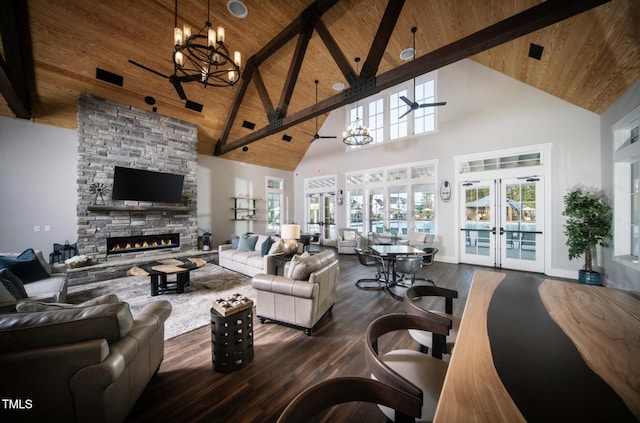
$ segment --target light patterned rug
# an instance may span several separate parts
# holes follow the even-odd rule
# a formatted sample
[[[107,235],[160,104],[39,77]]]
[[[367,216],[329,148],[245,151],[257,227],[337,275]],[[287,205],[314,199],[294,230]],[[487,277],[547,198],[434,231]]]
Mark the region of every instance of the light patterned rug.
[[[143,306],[153,301],[161,299],[170,301],[172,305],[172,311],[171,315],[165,324],[165,339],[169,339],[195,329],[209,324],[211,303],[218,298],[225,298],[236,293],[241,294],[255,301],[256,297],[255,291],[251,286],[251,278],[236,272],[228,270],[214,264],[208,263],[202,267],[191,271],[190,282],[183,294],[166,294],[155,296],[150,296],[150,276],[132,276],[69,287],[67,302],[75,304],[106,294],[116,294],[120,300],[129,303],[133,316],[141,310]],[[175,276],[169,275],[169,281],[174,280]]]

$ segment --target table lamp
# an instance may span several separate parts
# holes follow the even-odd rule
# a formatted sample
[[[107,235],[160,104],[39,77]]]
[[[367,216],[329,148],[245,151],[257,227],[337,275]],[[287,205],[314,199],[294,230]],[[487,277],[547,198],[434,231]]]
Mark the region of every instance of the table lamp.
[[[298,250],[298,245],[297,241],[300,237],[300,226],[295,224],[290,224],[286,225],[281,225],[281,237],[283,241],[283,245],[282,248],[285,255],[291,255],[295,254]]]

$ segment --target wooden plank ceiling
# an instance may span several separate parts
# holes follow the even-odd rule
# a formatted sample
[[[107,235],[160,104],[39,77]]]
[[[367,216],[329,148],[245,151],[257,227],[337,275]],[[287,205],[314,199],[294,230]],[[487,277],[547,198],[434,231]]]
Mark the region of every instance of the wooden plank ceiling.
[[[168,80],[131,64],[132,60],[167,75],[171,74],[172,34],[174,19],[174,0],[149,0],[142,2],[126,0],[93,1],[79,0],[32,0],[24,12],[17,7],[17,33],[30,45],[20,47],[33,56],[24,58],[23,82],[28,85],[32,119],[36,122],[76,129],[77,95],[81,92],[148,110],[156,107],[159,113],[194,123],[198,126],[198,153],[214,154],[217,145],[221,157],[284,170],[294,170],[306,151],[315,132],[315,119],[303,119],[314,111],[315,79],[319,80],[318,98],[325,106],[334,105],[339,94],[330,87],[339,81],[349,87],[348,73],[336,63],[336,51],[353,70],[355,57],[368,58],[388,5],[388,0],[318,0],[317,5],[321,12],[315,30],[311,31],[295,84],[287,83],[300,39],[297,35],[288,39],[279,50],[265,47],[280,35],[312,4],[312,0],[243,0],[250,12],[245,19],[233,18],[226,9],[226,0],[211,0],[211,20],[214,26],[224,25],[229,49],[242,51],[244,71],[250,56],[269,50],[270,54],[257,57],[259,74],[248,82],[234,119],[228,118],[241,83],[231,88],[204,87],[194,82],[182,84],[188,99],[203,105],[202,113],[187,109]],[[602,113],[640,77],[640,3],[636,0],[614,0],[602,5],[472,56],[473,60],[595,113]],[[456,41],[543,3],[535,0],[406,0],[391,28],[388,43],[378,43],[384,50],[371,53],[381,58],[375,76],[383,78],[402,66],[414,73],[399,57],[400,52],[411,45],[411,27],[416,26],[417,61]],[[207,15],[207,2],[203,0],[179,0],[179,23],[188,23],[196,30],[203,26]],[[283,131],[270,132],[255,142],[237,143],[271,124],[267,114],[269,103],[276,112],[285,109],[280,117],[297,123]],[[96,79],[96,67],[124,76],[123,86],[119,87]],[[3,31],[2,55],[9,70],[14,61],[6,23],[0,21]],[[0,115],[13,117],[17,114],[7,103],[13,99],[4,89]],[[528,57],[530,42],[545,47],[540,61]],[[254,131],[241,126],[244,120],[255,123]],[[145,102],[147,95],[156,99],[153,107]],[[328,37],[336,41],[332,52],[328,47]],[[20,16],[28,14],[27,24],[21,23]],[[468,47],[462,58],[476,52]],[[0,75],[0,89],[8,79]],[[282,140],[284,133],[292,138],[289,143]],[[320,126],[327,115],[324,111],[319,118]],[[550,0],[545,3],[558,3],[564,0]]]

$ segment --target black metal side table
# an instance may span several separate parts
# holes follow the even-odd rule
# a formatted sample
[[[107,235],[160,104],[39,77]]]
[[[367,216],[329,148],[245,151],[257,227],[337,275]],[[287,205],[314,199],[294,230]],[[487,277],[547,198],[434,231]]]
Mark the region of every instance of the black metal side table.
[[[253,309],[252,305],[249,307],[226,316],[224,316],[212,307],[211,312],[212,363],[215,371],[225,373],[232,372],[241,369],[250,363],[253,358]]]

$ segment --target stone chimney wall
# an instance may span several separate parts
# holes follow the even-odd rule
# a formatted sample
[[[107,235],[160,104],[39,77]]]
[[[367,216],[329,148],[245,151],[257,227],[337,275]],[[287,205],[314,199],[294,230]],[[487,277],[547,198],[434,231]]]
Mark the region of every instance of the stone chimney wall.
[[[148,111],[81,94],[78,100],[78,203],[77,207],[78,225],[78,253],[90,256],[94,263],[107,262],[106,241],[107,237],[150,235],[166,233],[180,233],[180,246],[174,252],[182,252],[197,249],[197,127],[192,124]],[[183,191],[184,200],[183,204],[173,204],[127,201],[113,201],[111,197],[115,165],[140,169],[185,175]],[[167,250],[159,250],[109,256],[108,261],[125,260],[142,256],[167,255]],[[107,191],[103,194],[104,202],[91,191],[91,184],[103,183]],[[89,210],[92,205],[123,206],[124,210]]]

